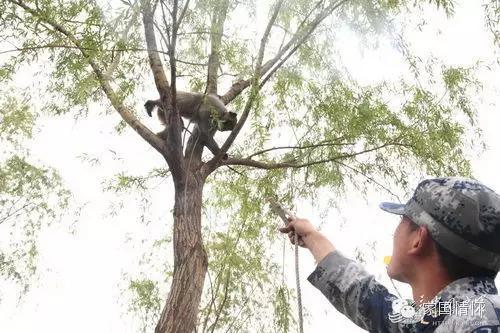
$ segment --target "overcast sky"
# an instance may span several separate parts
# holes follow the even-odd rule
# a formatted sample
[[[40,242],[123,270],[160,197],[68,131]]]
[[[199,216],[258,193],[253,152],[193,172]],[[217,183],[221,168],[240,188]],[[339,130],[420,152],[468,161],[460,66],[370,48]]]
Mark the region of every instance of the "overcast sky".
[[[102,180],[111,177],[120,169],[138,175],[153,166],[160,166],[164,161],[146,145],[132,130],[119,137],[112,131],[118,116],[112,115],[76,123],[68,118],[48,119],[33,144],[33,156],[59,170],[68,186],[83,207],[81,216],[76,224],[70,216],[59,225],[52,226],[41,235],[40,250],[40,267],[43,274],[39,282],[18,306],[7,290],[1,290],[3,301],[0,305],[0,332],[80,332],[136,332],[136,327],[131,326],[124,309],[119,286],[125,272],[134,272],[137,268],[142,239],[167,230],[148,230],[142,226],[138,227],[136,206],[124,207],[118,216],[111,216],[109,208],[114,196],[102,192]],[[392,251],[392,233],[398,220],[379,211],[377,203],[391,199],[370,194],[366,200],[353,193],[341,203],[342,217],[333,210],[327,220],[322,220],[311,207],[305,207],[296,214],[312,219],[343,253],[353,256],[356,248],[368,249],[368,242],[377,241],[374,256],[367,256],[367,268],[390,288],[381,259]],[[409,31],[407,37],[422,56],[432,54],[452,65],[470,66],[481,60],[492,63],[495,56],[491,39],[485,29],[482,9],[478,1],[471,0],[456,9],[455,17],[447,21],[439,14],[427,18],[432,22],[422,31]],[[407,68],[389,38],[382,41],[376,50],[366,50],[353,33],[345,28],[340,38],[343,61],[353,78],[367,84],[398,78]],[[497,66],[494,72],[480,72],[480,78],[485,86],[481,96],[480,122],[488,148],[481,157],[473,160],[474,176],[497,191],[500,191],[500,133],[498,129],[500,98],[500,72]],[[314,260],[306,250],[301,251],[301,261],[303,304],[311,316],[306,319],[305,332],[361,332],[334,309],[323,296],[306,281],[306,277],[314,268]],[[164,202],[165,193],[171,192],[170,184],[160,184],[152,193],[154,202]],[[81,161],[78,157],[85,153],[100,158],[102,167],[93,167]],[[162,216],[169,214],[170,207],[152,206],[153,215]],[[293,273],[291,246],[287,253],[290,260],[286,269]],[[122,160],[113,160],[109,149],[115,150]],[[409,289],[401,285],[400,290],[410,299]],[[292,287],[294,279],[292,275],[289,280]],[[136,242],[125,242],[132,237]]]

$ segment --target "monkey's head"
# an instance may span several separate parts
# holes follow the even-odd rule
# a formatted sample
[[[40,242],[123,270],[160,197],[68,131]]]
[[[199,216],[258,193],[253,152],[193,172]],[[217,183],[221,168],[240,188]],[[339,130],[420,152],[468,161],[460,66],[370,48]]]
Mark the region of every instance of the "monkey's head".
[[[145,108],[147,113],[150,117],[152,116],[152,112],[154,109],[154,108],[158,106],[158,102],[160,101],[147,100],[145,104],[144,105]]]
[[[229,131],[233,130],[237,122],[237,114],[233,112],[227,112],[221,117],[220,124],[220,131]]]

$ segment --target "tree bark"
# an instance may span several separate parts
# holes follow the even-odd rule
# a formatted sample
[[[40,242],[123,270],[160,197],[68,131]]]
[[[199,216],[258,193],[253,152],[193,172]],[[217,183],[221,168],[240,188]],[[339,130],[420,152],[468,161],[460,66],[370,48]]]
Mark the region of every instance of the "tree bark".
[[[205,179],[199,171],[191,169],[187,171],[185,183],[177,186],[175,195],[173,240],[174,244],[174,268],[173,279],[170,291],[159,321],[155,329],[155,333],[191,333],[195,331],[203,287],[208,264],[206,251],[203,246],[201,227],[201,215],[202,193]]]

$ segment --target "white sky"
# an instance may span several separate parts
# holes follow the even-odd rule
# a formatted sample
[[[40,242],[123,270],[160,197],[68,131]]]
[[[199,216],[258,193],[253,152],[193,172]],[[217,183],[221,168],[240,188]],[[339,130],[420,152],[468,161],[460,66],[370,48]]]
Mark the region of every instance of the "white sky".
[[[135,134],[128,130],[121,137],[112,132],[118,116],[112,115],[96,120],[84,120],[74,123],[67,118],[52,119],[47,121],[33,143],[33,155],[42,161],[59,169],[67,185],[81,204],[85,203],[80,220],[73,225],[71,217],[59,225],[55,225],[42,233],[40,245],[40,268],[44,272],[40,281],[19,305],[8,291],[0,290],[3,301],[0,305],[0,332],[67,332],[69,327],[72,332],[137,332],[136,327],[131,326],[126,313],[120,312],[123,301],[119,286],[123,278],[123,273],[137,270],[142,239],[168,230],[150,230],[138,225],[135,205],[124,209],[119,216],[109,216],[109,204],[113,196],[102,192],[101,181],[121,170],[140,174],[152,166],[162,166],[163,160]],[[379,201],[384,201],[391,198],[371,195],[366,200],[353,193],[340,204],[343,214],[340,218],[333,210],[328,220],[322,220],[310,206],[297,213],[309,218],[317,225],[322,224],[322,230],[340,250],[352,257],[355,247],[366,248],[366,242],[377,240],[375,257],[367,266],[387,287],[391,287],[384,273],[382,257],[392,252],[392,234],[397,218],[382,213],[377,207]],[[407,35],[414,47],[424,56],[431,53],[453,65],[471,66],[478,60],[492,61],[494,56],[490,36],[485,33],[482,9],[479,2],[470,0],[456,9],[455,18],[445,22],[441,15],[427,18],[433,22],[421,32],[416,30]],[[500,192],[500,135],[497,128],[500,123],[499,107],[500,73],[497,65],[495,72],[481,72],[480,77],[485,85],[480,108],[480,122],[488,149],[481,157],[473,161],[474,174],[479,180]],[[406,69],[398,53],[392,48],[390,40],[382,41],[378,50],[365,50],[350,31],[342,31],[342,59],[353,77],[366,84],[396,78]],[[306,319],[305,332],[361,332],[333,308],[320,293],[305,280],[314,267],[313,257],[303,250],[301,256],[303,303],[310,316]],[[170,184],[161,184],[153,192],[153,216],[169,216],[170,207],[158,207],[157,201],[165,201],[165,194],[172,192]],[[83,153],[100,157],[102,161],[101,167],[92,167],[76,158]],[[291,247],[288,252],[287,272],[293,273]],[[108,149],[116,151],[124,159],[114,162]],[[408,287],[399,290],[410,298]],[[289,282],[293,287],[294,276],[290,275]],[[128,236],[136,241],[125,243]]]

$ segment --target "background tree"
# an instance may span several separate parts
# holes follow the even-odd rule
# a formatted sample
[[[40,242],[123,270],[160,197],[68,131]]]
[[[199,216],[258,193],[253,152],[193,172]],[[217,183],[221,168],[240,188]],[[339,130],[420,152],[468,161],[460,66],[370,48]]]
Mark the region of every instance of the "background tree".
[[[165,159],[168,172],[153,172],[153,177],[171,177],[175,191],[173,238],[174,255],[171,285],[156,326],[156,332],[192,332],[197,326],[201,331],[242,330],[249,324],[234,318],[256,317],[263,298],[249,299],[245,294],[275,296],[275,326],[285,331],[290,328],[288,290],[271,278],[278,270],[268,255],[268,246],[276,236],[274,225],[265,215],[265,197],[276,194],[288,204],[297,199],[316,199],[323,188],[333,188],[340,193],[350,184],[363,188],[369,185],[394,184],[405,187],[410,176],[417,170],[436,175],[471,173],[463,152],[470,144],[470,126],[475,124],[476,113],[468,97],[478,89],[478,84],[471,76],[473,69],[442,67],[436,58],[424,63],[410,53],[403,39],[398,42],[415,76],[403,78],[396,84],[363,87],[349,79],[335,60],[335,30],[348,25],[363,33],[368,41],[391,26],[393,17],[421,5],[402,1],[277,1],[261,7],[250,1],[119,1],[106,4],[96,1],[37,1],[3,0],[0,4],[1,36],[8,56],[1,69],[3,83],[24,66],[40,62],[46,65],[41,72],[48,80],[39,86],[41,92],[37,97],[43,113],[54,115],[71,112],[78,117],[90,117],[87,107],[90,102],[104,103],[107,112],[117,111],[123,121],[116,127],[121,132],[128,124]],[[179,83],[187,90],[219,94],[226,105],[238,112],[239,123],[223,142],[221,155],[202,157],[203,146],[192,136],[185,142],[175,104],[176,88]],[[149,98],[154,98],[148,80],[152,81],[169,116],[167,140],[162,140],[140,121],[143,116],[141,92],[147,89]],[[202,220],[203,192],[208,181],[208,202],[225,211],[232,218],[224,230],[207,233],[204,241]],[[159,304],[156,287],[147,278],[130,284],[138,296],[135,303],[138,307],[155,308]],[[141,180],[122,175],[114,188],[143,184]],[[451,15],[453,10],[452,2],[438,0],[431,4]],[[202,304],[202,293],[209,264],[211,272]],[[230,157],[227,161],[220,159],[226,150]],[[197,322],[200,307],[203,314]]]
[[[60,216],[60,210],[68,206],[69,194],[61,184],[61,180],[57,172],[51,168],[43,165],[31,158],[26,143],[35,130],[36,114],[30,107],[30,100],[29,95],[23,94],[15,96],[9,93],[10,85],[0,87],[0,145],[2,149],[0,153],[0,231],[0,275],[13,286],[21,287],[20,294],[24,296],[36,276],[38,252],[37,245],[37,236],[42,229]]]

